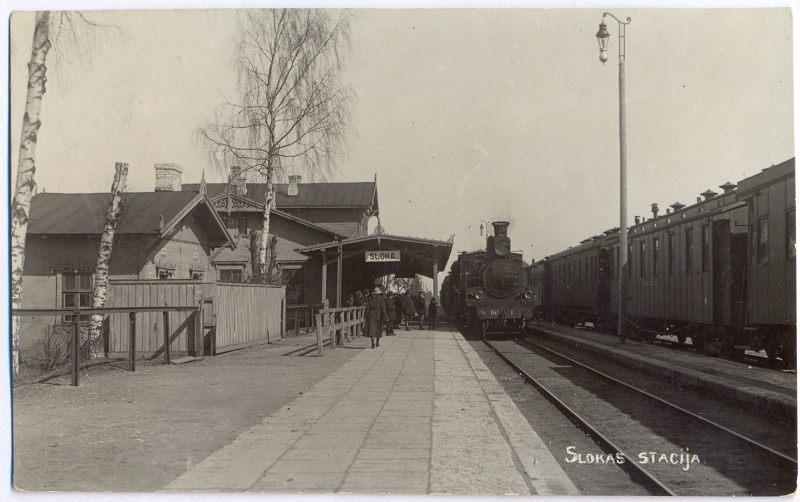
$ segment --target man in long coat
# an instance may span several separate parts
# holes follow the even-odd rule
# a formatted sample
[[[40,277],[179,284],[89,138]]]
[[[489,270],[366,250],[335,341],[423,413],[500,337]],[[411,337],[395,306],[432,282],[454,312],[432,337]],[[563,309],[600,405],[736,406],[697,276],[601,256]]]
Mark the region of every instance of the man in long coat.
[[[372,343],[372,348],[379,347],[381,335],[382,324],[388,317],[385,301],[380,287],[375,287],[371,295],[367,298],[366,307],[366,315],[367,331]]]
[[[388,291],[385,299],[387,314],[388,315],[386,325],[386,336],[395,336],[394,330],[394,326],[397,319],[397,315],[393,292]]]
[[[424,321],[427,308],[424,296],[420,293],[419,295],[415,297],[413,302],[417,313],[419,317],[419,330],[425,330]]]
[[[406,323],[405,328],[408,331],[410,331],[410,321],[415,317],[416,311],[413,300],[412,300],[407,291],[403,295],[402,305]]]

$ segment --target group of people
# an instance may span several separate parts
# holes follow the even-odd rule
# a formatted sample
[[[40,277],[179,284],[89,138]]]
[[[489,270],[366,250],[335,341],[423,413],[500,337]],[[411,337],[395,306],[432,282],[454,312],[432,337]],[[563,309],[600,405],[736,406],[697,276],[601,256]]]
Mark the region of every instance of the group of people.
[[[412,321],[419,320],[419,330],[425,330],[425,319],[428,318],[428,329],[437,329],[438,306],[434,297],[427,305],[424,296],[416,295],[406,292],[399,294],[389,291],[384,295],[382,288],[377,286],[371,291],[366,289],[349,296],[346,302],[346,306],[365,306],[366,336],[370,336],[372,343],[372,348],[379,347],[384,324],[386,328],[386,336],[395,336],[394,328],[402,326],[404,320],[406,330],[410,331]]]

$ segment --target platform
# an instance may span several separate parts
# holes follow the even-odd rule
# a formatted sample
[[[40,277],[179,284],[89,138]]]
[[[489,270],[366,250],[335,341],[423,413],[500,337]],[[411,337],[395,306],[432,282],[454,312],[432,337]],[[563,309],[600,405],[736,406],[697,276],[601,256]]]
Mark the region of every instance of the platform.
[[[163,491],[190,491],[296,493],[353,493],[498,495],[510,494],[575,495],[580,494],[540,438],[474,350],[458,332],[446,327],[436,331],[398,331],[398,336],[382,338],[380,348],[366,348],[289,405],[271,415],[170,483]]]
[[[693,352],[682,351],[631,340],[621,345],[616,337],[590,331],[543,322],[538,324],[530,323],[529,327],[543,336],[574,345],[623,364],[680,381],[682,384],[696,387],[759,407],[775,415],[794,421],[797,417],[797,375],[793,372],[785,372],[752,366]]]

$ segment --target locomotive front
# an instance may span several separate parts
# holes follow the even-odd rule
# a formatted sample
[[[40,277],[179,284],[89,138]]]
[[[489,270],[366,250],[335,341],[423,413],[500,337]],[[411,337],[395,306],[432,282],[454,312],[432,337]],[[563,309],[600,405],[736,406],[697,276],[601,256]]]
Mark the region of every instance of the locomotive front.
[[[508,222],[493,222],[494,235],[487,238],[487,248],[482,260],[476,260],[471,270],[466,271],[467,277],[465,305],[470,324],[485,336],[490,333],[523,333],[526,321],[532,319],[534,308],[534,295],[531,289],[525,268],[527,264],[522,259],[522,254],[511,252],[510,239],[507,234]]]

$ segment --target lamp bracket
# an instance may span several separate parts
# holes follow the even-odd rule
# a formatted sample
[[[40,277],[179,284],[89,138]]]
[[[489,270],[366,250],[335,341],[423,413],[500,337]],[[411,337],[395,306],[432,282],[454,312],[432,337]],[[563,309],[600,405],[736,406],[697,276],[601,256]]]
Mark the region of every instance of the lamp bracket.
[[[612,14],[607,12],[603,12],[603,18],[609,16],[618,22],[620,30],[619,35],[620,57],[620,62],[624,62],[626,53],[625,34],[625,26],[631,22],[631,18],[627,17],[625,23]]]

